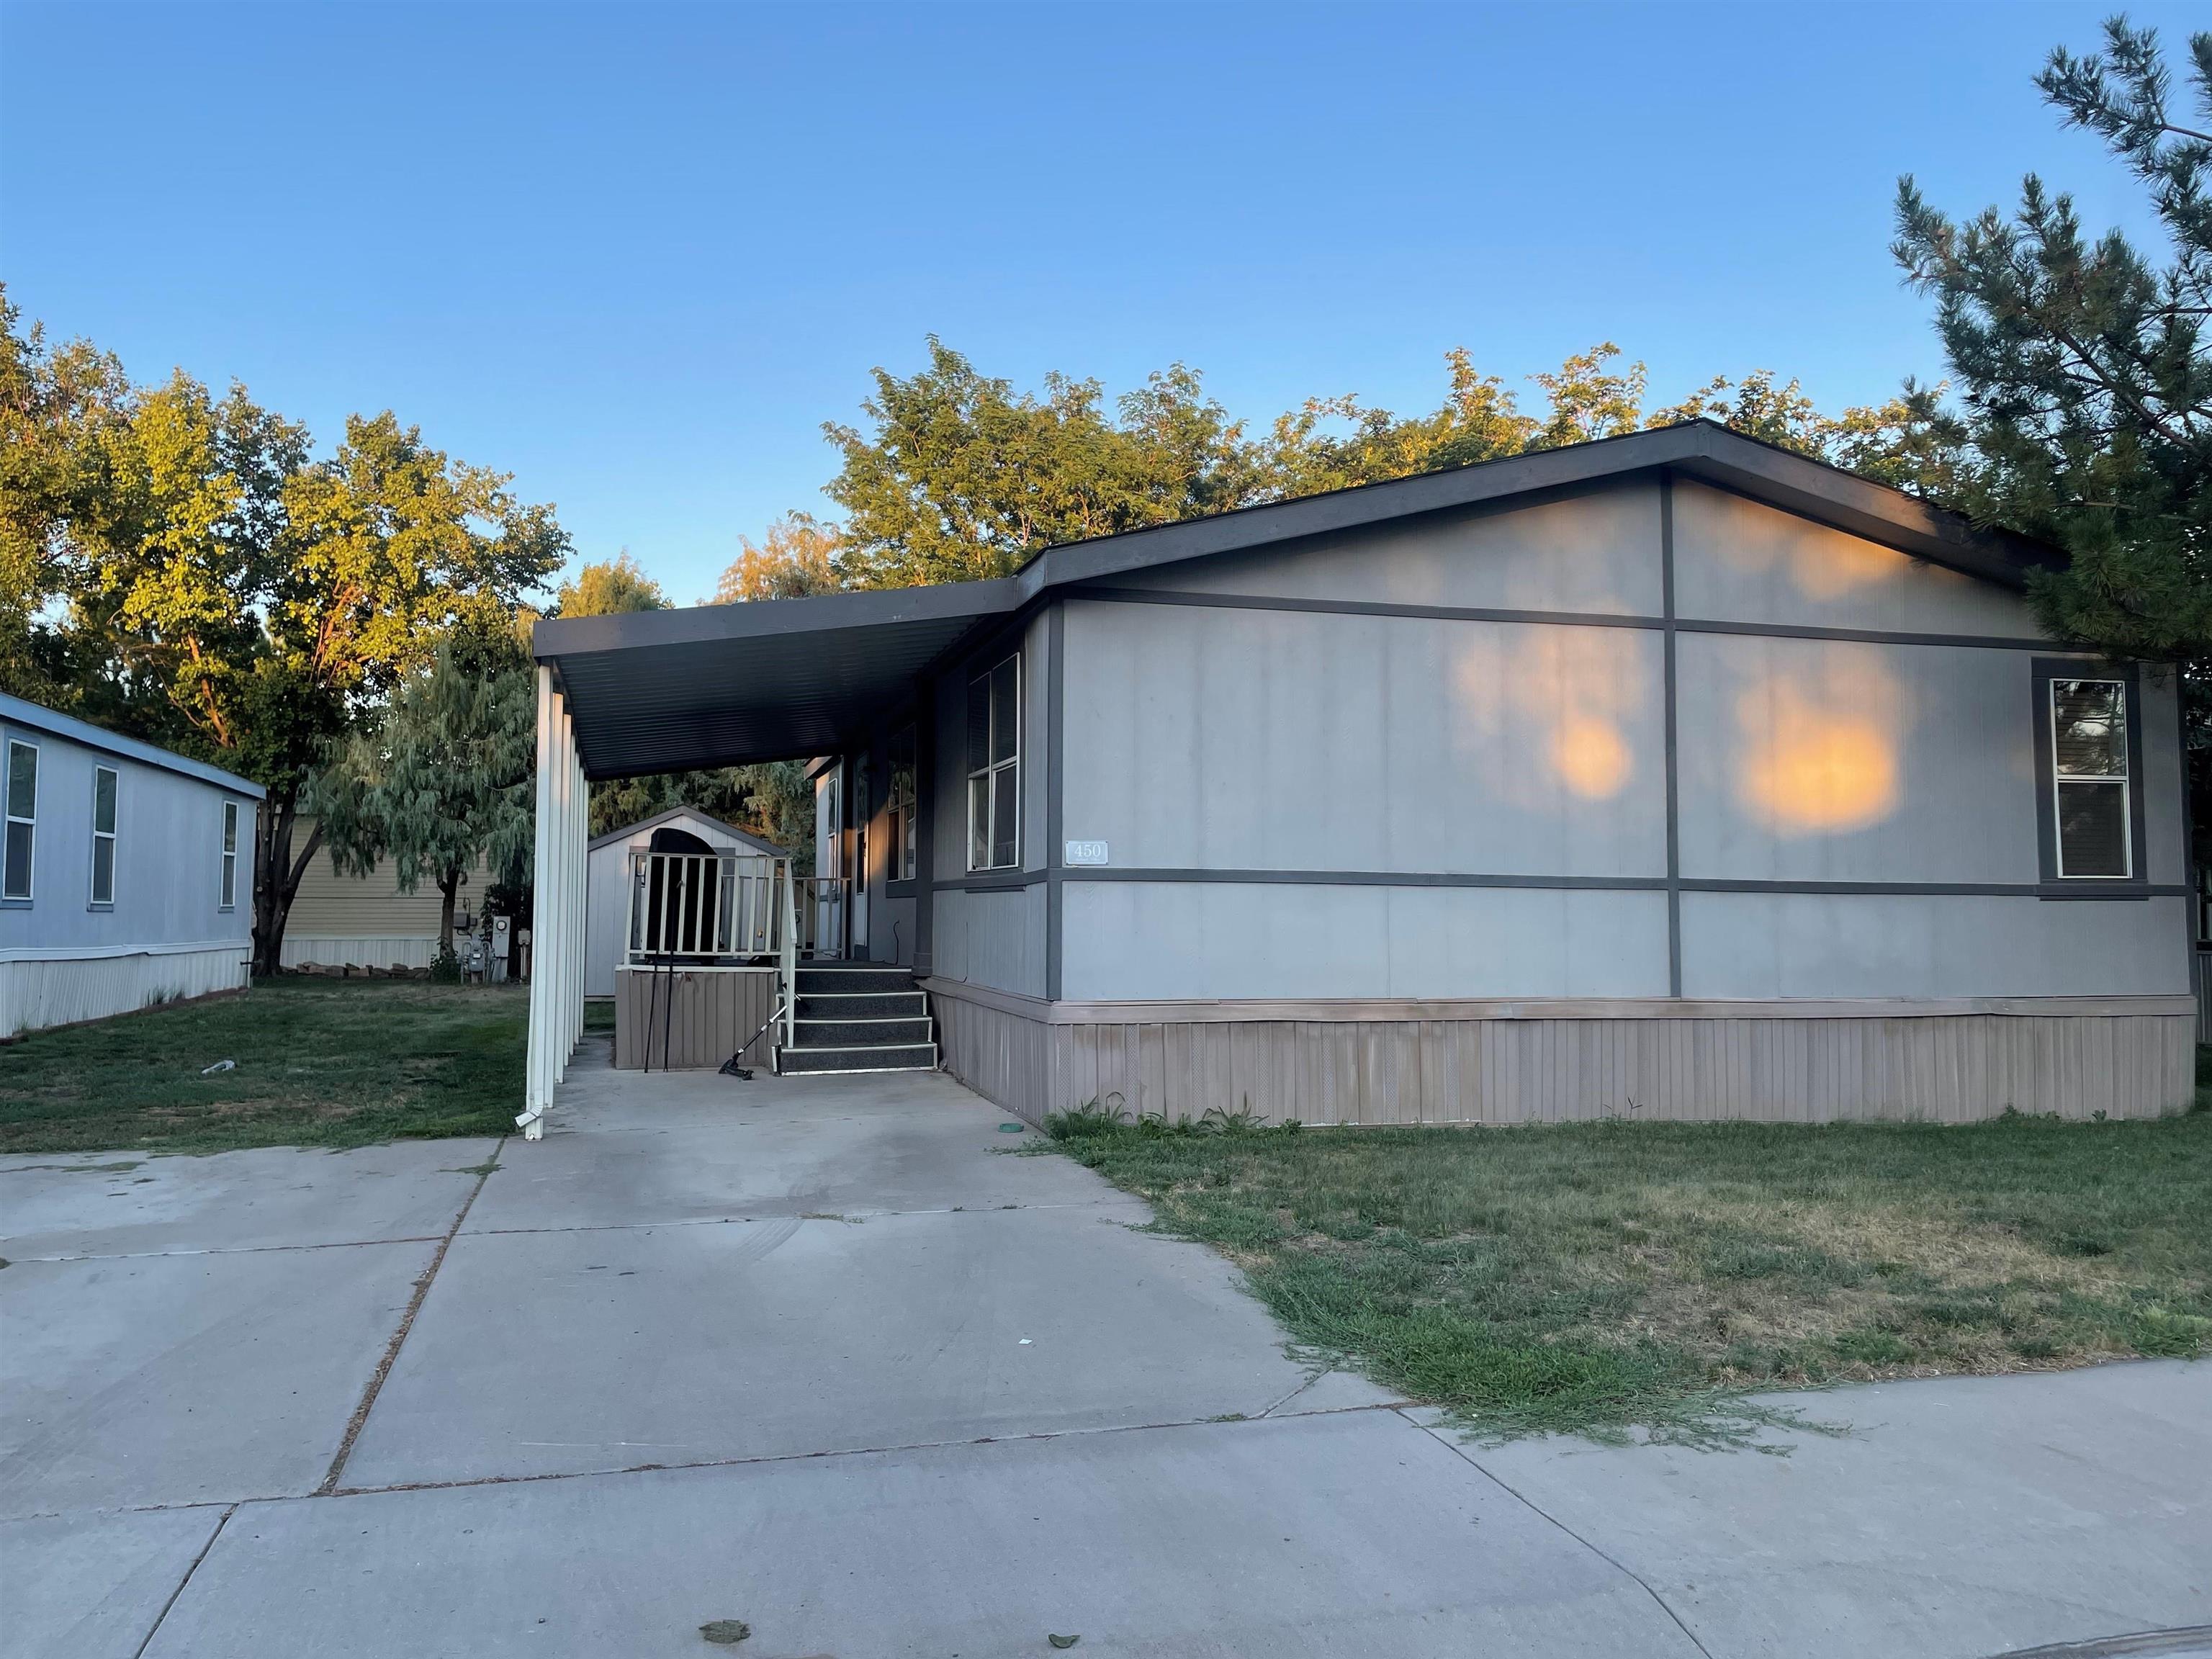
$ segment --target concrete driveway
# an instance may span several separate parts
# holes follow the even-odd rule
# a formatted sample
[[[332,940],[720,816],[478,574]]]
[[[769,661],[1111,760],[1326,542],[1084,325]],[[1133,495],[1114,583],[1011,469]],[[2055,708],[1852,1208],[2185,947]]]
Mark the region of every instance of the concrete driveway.
[[[1354,1376],[1308,1371],[1211,1251],[1138,1232],[1145,1211],[1067,1160],[1006,1156],[1031,1137],[941,1076],[793,1079],[618,1076],[586,1057],[540,1144],[436,1141],[355,1152],[0,1158],[0,1654],[94,1659],[703,1655],[702,1624],[744,1620],[749,1656],[1032,1655],[1078,1635],[1080,1652],[1155,1656],[1975,1656],[2212,1622],[2212,1367],[2142,1364],[2053,1376],[1893,1385],[1812,1401],[1852,1435],[1800,1439],[1786,1458],[1543,1442],[1474,1448]],[[2126,1652],[2191,1650],[2182,1635]]]

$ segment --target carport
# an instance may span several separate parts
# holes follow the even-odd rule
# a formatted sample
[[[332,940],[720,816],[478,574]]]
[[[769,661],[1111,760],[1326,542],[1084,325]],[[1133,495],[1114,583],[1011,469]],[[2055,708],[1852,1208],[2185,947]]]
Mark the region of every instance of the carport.
[[[1030,584],[1009,580],[539,622],[532,633],[538,672],[536,895],[526,1099],[517,1125],[533,1140],[583,1032],[586,863],[589,842],[588,784],[601,780],[836,754],[856,739],[872,714],[896,700],[974,629],[1019,607]],[[763,962],[775,963],[779,1006],[792,1008],[798,940],[788,868],[763,907],[765,921],[744,941]]]

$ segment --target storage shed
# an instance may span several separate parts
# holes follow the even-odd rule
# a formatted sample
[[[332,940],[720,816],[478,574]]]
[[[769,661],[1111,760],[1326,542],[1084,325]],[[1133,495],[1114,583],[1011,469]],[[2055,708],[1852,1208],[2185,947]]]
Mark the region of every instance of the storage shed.
[[[657,831],[672,830],[695,838],[714,853],[783,858],[785,850],[692,808],[679,806],[592,839],[587,849],[584,995],[589,998],[613,997],[617,990],[617,969],[623,956],[633,854],[647,851]]]

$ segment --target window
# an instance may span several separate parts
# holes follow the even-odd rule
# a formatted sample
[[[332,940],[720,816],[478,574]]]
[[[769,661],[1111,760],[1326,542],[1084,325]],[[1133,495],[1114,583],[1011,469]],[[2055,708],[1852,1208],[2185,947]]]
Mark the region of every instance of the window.
[[[33,744],[10,739],[6,746],[4,860],[0,864],[0,898],[26,901],[32,899],[38,777],[40,750]]]
[[[1018,653],[969,683],[967,713],[969,869],[975,871],[1014,867],[1018,862],[1020,658]]]
[[[2056,874],[2060,878],[2125,879],[2133,875],[2133,829],[2130,786],[2128,684],[2121,679],[2052,678],[2049,682],[2049,720]]]
[[[911,726],[895,737],[891,745],[890,815],[891,879],[914,880],[917,866],[917,797],[916,734]]]
[[[235,908],[237,884],[238,839],[240,810],[238,802],[227,800],[223,804],[219,908],[228,910]]]
[[[113,904],[114,892],[118,773],[115,768],[95,767],[92,817],[90,903],[98,907]]]

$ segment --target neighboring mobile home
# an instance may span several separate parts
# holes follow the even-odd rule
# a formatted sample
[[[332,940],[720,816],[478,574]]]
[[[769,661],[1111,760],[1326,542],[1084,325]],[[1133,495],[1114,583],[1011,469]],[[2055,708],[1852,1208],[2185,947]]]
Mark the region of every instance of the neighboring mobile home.
[[[366,969],[428,969],[438,955],[442,900],[436,881],[426,875],[411,892],[402,890],[394,860],[379,860],[366,877],[341,872],[327,845],[319,847],[301,878],[287,916],[279,962],[286,969],[313,966]],[[456,896],[456,915],[480,913],[490,876],[482,859],[463,876]],[[306,846],[316,825],[313,817],[304,814],[295,821],[294,850]]]
[[[927,993],[951,1072],[1028,1119],[1096,1099],[1178,1116],[1216,1109],[1315,1122],[1506,1121],[1589,1117],[1972,1119],[2005,1111],[2142,1115],[2180,1109],[2193,1091],[2190,879],[2175,677],[2155,665],[2109,665],[2046,639],[2023,594],[2027,570],[2063,556],[1782,449],[1699,422],[1049,550],[998,581],[539,623],[542,786],[557,807],[596,777],[805,755],[842,757],[844,845],[859,955],[909,965]],[[575,1035],[562,975],[540,988],[527,1117],[542,1111]],[[539,918],[582,848],[559,811],[541,813]]]
[[[0,693],[0,805],[4,805],[4,859],[0,859],[0,1039],[39,1028],[103,1018],[155,1003],[242,988],[250,973],[253,828],[263,787],[228,772]]]

